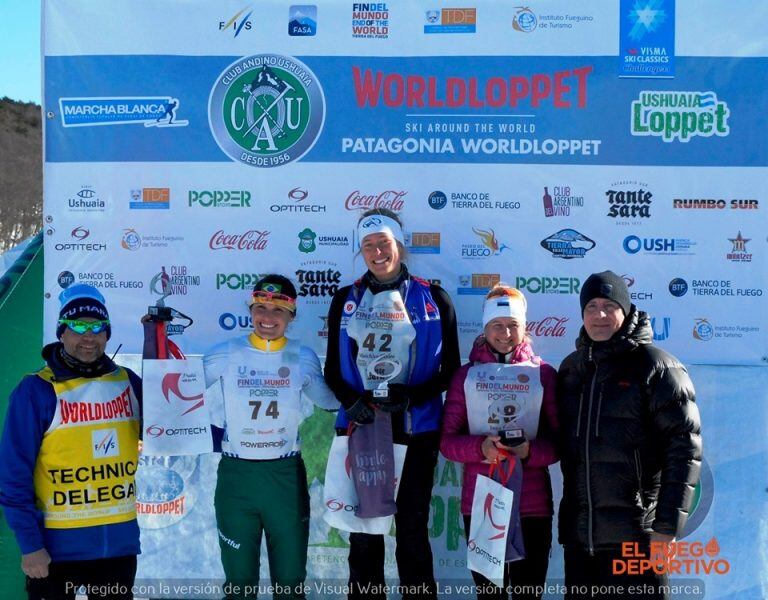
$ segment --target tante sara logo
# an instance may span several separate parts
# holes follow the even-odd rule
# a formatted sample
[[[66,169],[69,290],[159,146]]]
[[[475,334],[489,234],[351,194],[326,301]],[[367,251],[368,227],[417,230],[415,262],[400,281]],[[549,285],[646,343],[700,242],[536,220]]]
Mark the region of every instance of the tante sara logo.
[[[299,159],[311,149],[318,137],[324,123],[325,101],[318,79],[308,67],[294,58],[269,54],[263,54],[239,59],[226,68],[215,82],[209,100],[209,120],[213,135],[221,149],[233,160],[257,167],[274,167]]]
[[[687,142],[694,136],[708,137],[715,135],[723,137],[729,135],[728,119],[731,114],[726,103],[718,100],[717,96],[713,91],[701,92],[677,91],[641,91],[638,99],[631,103],[631,134],[635,136],[659,136],[666,142],[680,141]]]

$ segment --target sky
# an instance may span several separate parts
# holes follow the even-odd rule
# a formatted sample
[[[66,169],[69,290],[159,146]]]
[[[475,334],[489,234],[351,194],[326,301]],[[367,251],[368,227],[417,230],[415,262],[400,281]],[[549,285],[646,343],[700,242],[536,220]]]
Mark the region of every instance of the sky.
[[[0,62],[0,97],[7,96],[13,100],[32,101],[39,104],[41,100],[41,68],[40,35],[41,8],[39,0],[0,0],[0,56],[7,57]]]

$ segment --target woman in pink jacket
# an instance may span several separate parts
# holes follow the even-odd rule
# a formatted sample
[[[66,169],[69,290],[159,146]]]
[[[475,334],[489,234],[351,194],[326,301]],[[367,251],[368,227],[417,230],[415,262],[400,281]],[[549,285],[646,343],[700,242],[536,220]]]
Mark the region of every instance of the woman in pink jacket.
[[[511,589],[514,600],[541,598],[541,588],[532,593],[535,587],[544,585],[548,566],[552,535],[552,493],[548,466],[558,461],[554,439],[558,428],[555,393],[556,370],[533,353],[530,340],[525,336],[527,300],[519,290],[499,283],[488,293],[483,310],[483,334],[476,339],[470,354],[470,362],[459,369],[452,379],[445,402],[441,438],[441,451],[446,458],[464,464],[461,508],[468,536],[476,478],[480,474],[488,474],[489,463],[504,459],[500,449],[515,455],[523,466],[523,480],[520,498],[520,511],[526,558],[506,564],[503,590],[473,570],[479,599],[507,599]],[[505,431],[509,440],[505,446],[500,440]]]

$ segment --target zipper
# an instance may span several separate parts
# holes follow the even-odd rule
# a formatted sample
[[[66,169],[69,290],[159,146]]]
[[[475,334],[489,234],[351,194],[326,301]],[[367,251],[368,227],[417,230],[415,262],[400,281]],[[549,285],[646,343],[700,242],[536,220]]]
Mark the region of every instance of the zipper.
[[[599,437],[599,430],[601,410],[603,395],[603,391],[604,385],[605,384],[601,383],[598,402],[596,421],[596,437]]]
[[[583,403],[584,393],[584,388],[582,388],[580,395],[577,421],[576,436],[577,438],[580,437],[581,420]]]
[[[638,481],[639,490],[642,494],[642,472],[639,453],[639,451],[636,447],[634,450],[635,468]]]
[[[597,372],[597,365],[595,362],[595,368],[590,386],[590,390],[585,441],[586,488],[587,492],[588,514],[588,539],[589,555],[594,557],[593,526],[593,510],[591,492],[590,455],[589,449],[592,408],[593,398]],[[590,362],[594,362],[592,354],[592,345],[590,345],[588,358]]]

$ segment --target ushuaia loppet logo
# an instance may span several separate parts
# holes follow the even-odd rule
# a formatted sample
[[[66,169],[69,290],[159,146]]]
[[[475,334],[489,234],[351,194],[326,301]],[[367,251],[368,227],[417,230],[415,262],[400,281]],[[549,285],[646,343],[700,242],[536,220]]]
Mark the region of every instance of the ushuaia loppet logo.
[[[299,159],[311,149],[318,137],[323,126],[325,113],[325,99],[317,77],[305,64],[291,57],[268,54],[261,54],[239,59],[227,67],[216,80],[209,99],[209,123],[214,137],[221,149],[234,160],[257,167],[274,167]]]
[[[641,91],[638,99],[631,103],[631,135],[636,136],[659,136],[666,142],[672,142],[677,139],[682,142],[687,142],[694,136],[710,137],[714,135],[722,137],[728,136],[730,132],[728,122],[730,112],[727,103],[718,100],[716,93],[712,91],[702,92],[678,91]]]

